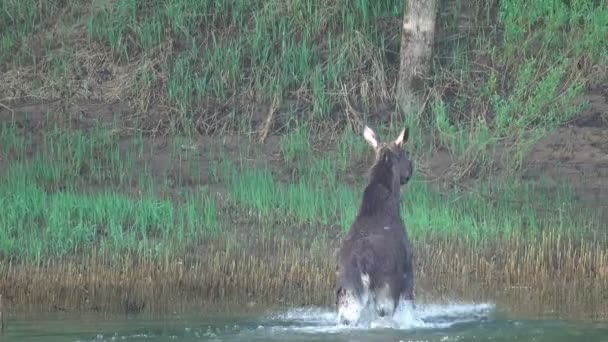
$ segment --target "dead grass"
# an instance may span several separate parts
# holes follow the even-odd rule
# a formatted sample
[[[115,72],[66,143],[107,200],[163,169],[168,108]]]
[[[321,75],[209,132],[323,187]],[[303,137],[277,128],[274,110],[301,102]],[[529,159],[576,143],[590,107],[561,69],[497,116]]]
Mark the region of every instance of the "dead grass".
[[[84,259],[48,260],[37,265],[6,262],[1,263],[0,293],[4,295],[7,309],[12,312],[45,311],[96,311],[110,313],[169,312],[194,309],[205,305],[224,303],[247,304],[251,306],[282,305],[333,305],[333,261],[326,257],[332,253],[328,245],[317,248],[304,248],[301,244],[275,238],[267,241],[257,240],[257,248],[232,248],[229,242],[210,245],[183,257],[160,257],[128,256],[117,258],[94,250]],[[492,300],[511,309],[531,314],[548,308],[560,311],[560,315],[570,316],[584,312],[594,318],[607,317],[608,312],[599,305],[607,301],[608,274],[604,271],[608,264],[608,252],[600,243],[579,241],[547,233],[536,242],[516,237],[510,240],[488,244],[482,248],[471,248],[466,242],[442,239],[417,242],[417,292],[420,301],[467,300]]]

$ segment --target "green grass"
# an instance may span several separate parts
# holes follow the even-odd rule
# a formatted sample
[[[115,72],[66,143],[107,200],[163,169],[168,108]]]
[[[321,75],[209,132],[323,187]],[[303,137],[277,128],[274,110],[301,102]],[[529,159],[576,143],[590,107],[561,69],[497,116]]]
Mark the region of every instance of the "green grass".
[[[455,190],[449,193],[441,193],[433,189],[417,175],[403,191],[402,212],[412,238],[418,240],[437,237],[457,237],[477,243],[499,239],[509,239],[516,234],[535,238],[546,232],[582,236],[599,230],[601,225],[598,216],[590,209],[582,209],[567,185],[550,190],[542,183],[518,181],[511,178],[497,178],[491,181],[480,182],[471,188]],[[298,179],[286,183],[274,179],[269,168],[252,170],[247,166],[240,168],[225,161],[223,167],[231,171],[220,181],[235,185],[229,187],[229,195],[236,205],[251,209],[261,217],[268,217],[272,221],[280,218],[292,224],[295,229],[302,224],[338,225],[344,232],[352,224],[360,202],[365,182],[364,178],[350,186],[339,180],[340,172],[335,165],[333,155],[316,157],[313,165],[302,165]],[[365,144],[361,140],[358,145]]]
[[[139,67],[129,75],[129,87],[134,84],[147,89],[162,88],[163,98],[177,109],[177,119],[191,117],[197,107],[222,103],[234,96],[240,97],[242,102],[270,100],[276,93],[282,95],[301,87],[307,89],[302,95],[311,101],[314,117],[324,117],[338,99],[328,91],[338,89],[345,77],[361,69],[361,63],[370,63],[368,74],[382,78],[381,54],[377,47],[382,45],[383,39],[378,23],[399,17],[401,10],[401,1],[374,3],[360,1],[338,7],[309,0],[289,1],[197,1],[187,0],[170,2],[152,1],[144,4],[133,0],[104,1],[84,4],[77,0],[23,1],[2,0],[2,32],[0,59],[9,69],[42,62],[49,81],[64,78],[62,84],[93,70],[79,70],[73,60],[76,49],[99,51],[99,46],[111,55],[112,63],[122,65],[136,63]],[[44,33],[45,29],[59,21],[62,25],[55,34],[62,36],[73,34],[79,38],[77,46],[71,45],[72,37],[60,45],[68,54],[58,54],[54,35]],[[42,36],[46,49],[38,52],[31,44],[35,36]],[[63,60],[47,60],[46,56],[55,56]]]
[[[81,193],[65,190],[50,193],[23,178],[19,179],[4,177],[0,188],[1,200],[4,209],[0,217],[0,255],[37,260],[51,256],[61,256],[85,253],[95,246],[102,250],[119,253],[156,251],[160,246],[170,250],[173,244],[182,244],[196,242],[202,235],[215,233],[218,228],[217,208],[212,198],[203,194],[189,198],[185,205],[177,206],[169,200],[163,200],[151,195],[133,198],[117,191],[103,191],[92,193]],[[11,176],[24,169],[20,164],[11,168]]]
[[[349,90],[350,100],[361,109],[364,116],[376,109],[376,105],[391,99],[399,60],[390,57],[398,50],[403,1],[394,0],[379,2],[365,0],[340,3],[320,3],[311,0],[267,1],[151,1],[144,3],[132,0],[85,2],[73,0],[2,0],[0,14],[0,58],[3,72],[35,66],[36,80],[25,88],[35,96],[90,97],[90,84],[96,81],[93,76],[102,67],[110,68],[123,81],[112,89],[126,98],[135,98],[135,110],[146,110],[150,104],[168,104],[172,110],[168,111],[171,120],[180,122],[176,127],[186,127],[202,108],[212,113],[227,102],[246,105],[267,103],[276,95],[297,100],[307,106],[307,120],[326,120],[331,112],[343,105],[343,87]],[[458,2],[442,9],[439,26],[448,32],[455,32],[457,39],[438,43],[435,60],[436,70],[432,85],[438,95],[417,125],[430,125],[438,141],[461,155],[466,150],[484,149],[485,137],[468,143],[457,137],[489,133],[498,138],[508,135],[523,137],[531,130],[549,130],[570,118],[579,108],[570,101],[581,93],[582,85],[593,75],[576,67],[583,57],[592,64],[605,64],[608,53],[604,43],[608,24],[608,7],[603,2],[542,0],[531,3],[520,0],[500,1],[495,16],[492,2],[475,3],[472,10]],[[248,109],[230,115],[225,112],[206,118],[210,127],[226,127],[226,116],[235,126],[248,122]],[[463,33],[459,14],[464,14],[473,28]],[[437,119],[437,110],[446,112]]]
[[[589,69],[579,68],[578,63],[585,61],[592,65],[605,66],[608,61],[608,50],[603,42],[608,32],[608,6],[604,3],[589,1],[566,2],[550,0],[529,2],[517,0],[500,1],[497,10],[497,25],[488,25],[490,9],[483,11],[486,15],[467,21],[475,26],[468,38],[461,38],[450,44],[439,46],[433,78],[434,93],[424,116],[415,120],[416,124],[428,127],[434,137],[433,144],[447,148],[456,158],[480,162],[482,168],[491,162],[493,146],[505,143],[505,138],[511,141],[511,152],[503,157],[510,169],[517,171],[529,147],[547,133],[575,116],[586,104],[575,100],[584,93],[586,83],[602,80]],[[459,9],[457,5],[439,25],[449,31],[453,31],[452,26],[457,25]]]
[[[36,135],[3,125],[0,136],[1,153],[8,162],[0,175],[0,256],[29,260],[85,254],[93,248],[115,254],[138,253],[149,255],[179,254],[205,240],[227,236],[240,218],[251,217],[247,234],[263,234],[299,236],[300,227],[316,227],[310,233],[329,244],[327,237],[338,231],[346,231],[354,219],[365,182],[362,174],[347,182],[346,171],[372,150],[361,137],[347,130],[339,137],[336,147],[320,153],[311,150],[309,141],[296,134],[287,135],[283,143],[290,147],[285,151],[298,151],[298,173],[286,180],[278,181],[275,168],[254,163],[245,156],[231,157],[219,145],[203,149],[203,157],[211,160],[208,171],[211,185],[225,189],[225,201],[218,202],[206,186],[180,184],[178,175],[174,184],[166,179],[181,166],[184,173],[203,173],[196,151],[180,148],[190,142],[187,138],[175,138],[169,143],[167,165],[152,172],[152,157],[160,152],[152,141],[144,141],[142,137],[130,138],[128,144],[112,135],[111,130],[99,127],[90,132],[59,133],[60,129],[52,126]],[[547,192],[542,185],[497,178],[491,182],[481,182],[470,189],[456,189],[448,194],[435,191],[417,175],[403,191],[402,211],[411,237],[417,241],[441,237],[457,237],[478,244],[519,236],[536,237],[546,231],[572,236],[585,236],[600,230],[599,217],[590,210],[582,210],[567,187]],[[34,141],[38,134],[43,138],[37,145]],[[288,152],[283,157],[291,158]]]
[[[119,139],[110,129],[98,128],[90,132],[75,131],[67,133],[56,126],[42,132],[40,141],[36,144],[32,141],[39,134],[24,133],[3,124],[0,136],[1,154],[10,161],[0,176],[0,201],[4,209],[0,215],[0,255],[38,260],[43,257],[71,255],[85,252],[94,246],[113,252],[148,252],[171,251],[175,246],[197,243],[201,238],[217,236],[220,228],[216,201],[204,187],[182,194],[179,203],[165,196],[170,189],[166,182],[153,179],[149,165],[144,165],[142,174],[133,161],[141,159],[145,148],[142,137],[130,138],[129,148],[122,152]],[[183,155],[174,150],[170,156],[184,165]],[[167,178],[171,162],[164,171],[163,179]]]

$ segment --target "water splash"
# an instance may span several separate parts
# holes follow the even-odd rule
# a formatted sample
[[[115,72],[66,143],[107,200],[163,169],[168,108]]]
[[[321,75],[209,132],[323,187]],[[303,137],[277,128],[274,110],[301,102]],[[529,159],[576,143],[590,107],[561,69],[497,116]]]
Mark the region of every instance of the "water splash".
[[[212,315],[173,316],[157,318],[137,318],[126,320],[121,317],[114,317],[107,320],[78,318],[79,319],[56,318],[32,321],[13,322],[7,336],[10,341],[92,341],[180,341],[187,342],[202,341],[234,342],[247,341],[334,341],[338,342],[357,341],[412,341],[443,342],[469,340],[484,341],[505,340],[523,342],[543,340],[559,341],[586,340],[601,341],[608,333],[608,326],[566,322],[549,319],[522,320],[496,312],[494,304],[480,303],[418,304],[415,308],[401,302],[394,319],[375,319],[356,327],[338,325],[336,312],[332,308],[304,307],[275,311],[266,315],[222,316]]]
[[[400,330],[417,329],[438,329],[447,328],[456,324],[485,320],[494,312],[495,305],[488,303],[475,304],[465,303],[437,304],[419,304],[413,307],[409,303],[401,302],[393,318],[366,318],[358,326],[347,326],[338,324],[336,312],[329,309],[315,307],[290,309],[286,311],[269,315],[258,328],[271,330],[276,332],[283,331],[318,333],[331,333],[346,330],[369,329],[387,328]]]
[[[173,340],[184,341],[197,341],[201,340],[226,342],[233,341],[348,341],[364,339],[370,341],[401,340],[401,338],[415,336],[417,341],[450,341],[443,338],[456,332],[438,332],[433,330],[449,328],[457,324],[471,322],[484,322],[493,314],[495,305],[486,303],[479,304],[463,303],[437,304],[417,304],[415,308],[408,303],[401,302],[393,318],[378,318],[370,319],[355,327],[338,324],[337,312],[331,308],[313,307],[303,307],[287,309],[265,315],[255,315],[250,317],[237,319],[216,317],[212,319],[193,316],[187,319],[174,317],[157,320],[85,321],[78,324],[78,341],[157,341]],[[54,327],[58,323],[48,321],[48,327]]]

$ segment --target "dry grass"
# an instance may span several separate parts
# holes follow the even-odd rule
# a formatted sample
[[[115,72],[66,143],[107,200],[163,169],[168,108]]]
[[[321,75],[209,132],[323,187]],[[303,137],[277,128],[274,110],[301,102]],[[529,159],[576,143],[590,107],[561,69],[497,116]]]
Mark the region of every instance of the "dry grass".
[[[4,295],[10,311],[17,312],[56,310],[66,311],[89,310],[112,313],[131,312],[164,312],[185,311],[216,303],[233,303],[259,306],[274,305],[333,305],[333,260],[327,258],[332,252],[327,245],[317,249],[305,248],[300,244],[276,238],[269,241],[257,241],[257,248],[231,248],[229,243],[217,243],[187,257],[157,258],[136,256],[115,258],[92,251],[85,260],[50,260],[38,265],[1,264],[0,290]],[[608,263],[608,253],[603,245],[591,242],[581,242],[548,233],[537,241],[528,241],[522,238],[489,244],[481,248],[471,248],[465,241],[429,240],[417,243],[417,290],[420,301],[463,300],[491,300],[523,314],[537,314],[544,310],[555,310],[569,317],[583,313],[590,318],[608,317],[608,312],[599,305],[607,301],[608,274],[604,271]]]

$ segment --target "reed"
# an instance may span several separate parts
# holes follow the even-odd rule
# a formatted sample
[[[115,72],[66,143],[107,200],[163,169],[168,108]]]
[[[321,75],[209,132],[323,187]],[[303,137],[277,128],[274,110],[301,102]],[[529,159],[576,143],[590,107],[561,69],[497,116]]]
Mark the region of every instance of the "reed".
[[[157,257],[140,255],[113,256],[93,249],[82,258],[48,259],[37,264],[4,261],[0,266],[2,274],[0,289],[5,295],[6,304],[12,312],[23,313],[31,311],[94,311],[112,313],[168,312],[193,310],[204,306],[231,303],[262,307],[274,305],[332,305],[333,264],[327,256],[331,251],[330,244],[317,244],[313,247],[279,237],[251,239],[245,248],[242,244],[242,236],[234,236],[229,239],[206,244],[188,254]],[[604,289],[608,282],[608,275],[602,271],[608,264],[606,244],[585,242],[555,234],[545,234],[533,241],[520,237],[472,248],[470,241],[439,238],[415,242],[417,265],[417,292],[420,301],[489,300],[505,305],[508,310],[535,311],[552,308],[569,318],[587,308],[588,318],[607,317]]]

